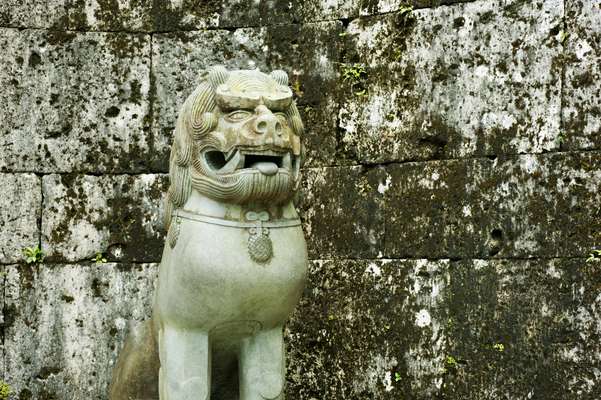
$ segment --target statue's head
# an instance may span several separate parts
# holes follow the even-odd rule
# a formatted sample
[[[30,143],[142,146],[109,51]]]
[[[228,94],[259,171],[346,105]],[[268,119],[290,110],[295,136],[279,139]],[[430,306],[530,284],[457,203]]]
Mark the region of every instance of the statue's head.
[[[218,65],[203,72],[198,86],[185,102],[178,118],[170,162],[171,187],[169,193],[170,206],[181,207],[192,190],[218,201],[239,204],[253,203],[282,204],[291,198],[298,186],[302,151],[300,140],[304,128],[288,85],[288,75],[283,71],[274,71],[268,74],[255,70],[241,70],[229,71]]]

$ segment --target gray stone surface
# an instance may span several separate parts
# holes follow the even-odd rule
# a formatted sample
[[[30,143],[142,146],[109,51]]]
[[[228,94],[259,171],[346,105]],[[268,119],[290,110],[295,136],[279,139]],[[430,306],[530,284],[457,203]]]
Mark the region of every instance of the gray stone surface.
[[[307,235],[308,249],[310,259],[344,258],[374,258],[381,255],[384,244],[384,190],[381,184],[384,178],[384,171],[380,169],[366,169],[361,166],[351,168],[315,168],[305,170],[303,186],[300,192],[299,207],[303,221],[303,227]]]
[[[65,15],[64,0],[51,0],[42,2],[35,0],[4,0],[0,6],[0,26],[5,27],[18,27],[41,28],[47,28],[58,22]]]
[[[598,206],[601,202],[601,154],[597,152],[584,153],[566,153],[543,155],[529,155],[493,160],[486,159],[439,161],[425,163],[409,163],[387,167],[385,216],[385,257],[399,258],[430,257],[466,258],[509,257],[585,257],[601,241],[601,211]]]
[[[3,310],[0,313],[0,365],[1,371],[7,371],[5,361],[4,338],[5,334],[4,333],[5,318],[4,313],[5,308],[4,305],[5,286],[6,276],[6,270],[7,266],[3,265],[0,265],[0,310]]]
[[[370,398],[387,399],[409,398],[414,399],[501,399],[546,398],[594,400],[599,397],[598,379],[601,373],[598,287],[601,282],[599,263],[586,263],[584,258],[570,259],[511,260],[507,259],[450,261],[404,260],[314,261],[311,266],[309,287],[287,330],[291,353],[288,370],[288,397],[358,399]]]
[[[167,171],[168,154],[178,110],[185,99],[196,87],[198,74],[210,65],[221,64],[231,68],[259,68],[263,70],[282,69],[289,73],[291,85],[295,90],[299,105],[308,128],[304,142],[309,152],[308,164],[332,164],[332,154],[335,150],[335,127],[336,99],[331,97],[336,79],[336,62],[339,50],[336,40],[341,29],[341,23],[321,23],[302,26],[292,25],[264,28],[237,29],[233,32],[220,30],[155,35],[153,41],[153,74],[156,87],[153,109],[154,119],[153,129],[158,157],[162,160],[163,170]]]
[[[561,50],[560,31],[563,13],[562,0],[529,2],[515,1],[481,1],[352,21],[346,31],[346,59],[341,72],[363,65],[366,72],[356,79],[348,79],[339,115],[342,132],[341,144],[349,155],[361,162],[382,162],[495,154],[536,153],[557,149],[560,129]]]
[[[448,5],[456,3],[462,3],[476,1],[474,0],[358,0],[358,6],[360,10],[360,15],[366,16],[400,11],[413,7],[414,8],[426,8],[437,7],[443,5]]]
[[[3,371],[3,379],[10,384],[17,398],[24,399],[106,399],[108,385],[114,362],[128,330],[128,320],[140,321],[148,316],[157,268],[156,264],[143,264],[57,265],[41,264],[33,266],[6,266],[6,270],[4,344],[6,367]]]
[[[570,149],[601,149],[601,30],[593,28],[601,26],[601,2],[597,0],[586,1],[574,0],[567,0],[566,5],[566,27],[564,32],[566,49],[565,72],[563,96],[563,137],[564,147]]]
[[[257,0],[252,2],[237,0],[226,2],[212,0],[199,2],[194,0],[145,1],[129,0],[51,0],[44,2],[32,0],[4,0],[0,13],[0,26],[7,27],[42,28],[61,30],[161,32],[184,30],[196,30],[219,27],[233,28],[272,25],[300,22],[312,22],[350,18],[360,15],[371,15],[396,11],[408,6],[423,7],[435,7],[441,5],[473,0],[298,0]]]
[[[47,175],[43,177],[44,204],[43,208],[42,243],[49,261],[86,261],[92,258],[99,252],[106,255],[110,261],[129,261],[158,262],[162,253],[164,240],[162,212],[163,208],[163,199],[167,189],[168,179],[166,175],[145,174],[141,175],[115,175],[99,176],[66,175]]]
[[[35,0],[4,0],[3,7],[0,12],[0,25],[5,27],[42,28],[58,30],[131,31],[149,31],[169,28],[176,29],[185,25],[187,20],[189,26],[192,18],[197,28],[208,26],[210,21],[214,19],[210,15],[206,18],[200,19],[193,14],[186,17],[181,13],[181,6],[167,2],[161,2],[126,0],[115,1],[111,0],[51,0],[42,2]],[[201,7],[202,12],[206,11],[206,7]]]
[[[600,263],[586,263],[584,258],[536,260],[466,260],[452,264],[451,284],[448,288],[449,298],[449,319],[446,331],[448,340],[447,354],[456,362],[447,363],[442,396],[453,399],[523,399],[527,398],[597,400],[601,394],[599,380],[601,376],[599,308],[601,300],[598,295],[601,276]]]
[[[320,399],[397,399],[401,398],[422,399],[435,399],[443,384],[447,321],[446,306],[447,289],[449,284],[449,261],[407,260],[345,260],[333,261],[313,261],[310,269],[308,289],[287,329],[289,350],[287,398]]]
[[[346,18],[358,14],[358,6],[355,1],[333,0],[259,0],[251,2],[236,0],[228,2],[214,1],[198,2],[194,0],[147,1],[125,0],[118,1],[108,0],[51,0],[43,3],[33,0],[4,0],[0,14],[0,26],[9,27],[46,28],[61,30],[125,31],[160,32],[183,30],[196,30],[218,27],[247,27],[290,23],[301,20],[308,22]]]
[[[0,198],[0,263],[14,263],[23,260],[22,250],[26,247],[34,247],[39,244],[40,236],[39,221],[41,214],[42,195],[41,190],[41,179],[33,174],[6,174],[0,173],[0,187],[2,191]]]
[[[358,15],[358,11],[357,2],[354,0],[349,1],[341,0],[296,0],[291,3],[295,17],[302,21],[319,21],[349,18]]]
[[[199,3],[192,0],[174,2],[156,3],[146,11],[150,16],[152,20],[151,26],[157,31],[196,30],[208,27],[232,28],[268,26],[274,26],[300,22],[307,23],[339,20],[359,15],[359,6],[356,1],[334,0],[259,0],[251,1],[235,0],[227,2],[215,1],[210,1]]]
[[[165,18],[171,9],[169,2],[163,2],[128,0],[88,0],[84,1],[78,0],[62,0],[63,8],[57,7],[62,13],[61,18],[52,24],[50,28],[58,29],[85,30],[118,31],[145,31],[152,30],[155,22],[162,14]]]
[[[152,159],[148,132],[150,53],[150,41],[148,36],[119,34],[57,32],[37,30],[0,29],[0,46],[5,50],[0,57],[0,84],[5,88],[0,95],[0,118],[3,122],[0,132],[0,171],[60,172],[81,171],[103,172],[134,171],[149,167]]]

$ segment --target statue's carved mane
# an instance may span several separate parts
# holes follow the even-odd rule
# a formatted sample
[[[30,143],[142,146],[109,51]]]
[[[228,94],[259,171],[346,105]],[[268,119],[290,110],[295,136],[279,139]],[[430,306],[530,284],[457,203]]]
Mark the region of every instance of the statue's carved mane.
[[[215,113],[218,107],[215,97],[216,88],[226,82],[230,73],[222,65],[202,72],[200,76],[200,82],[194,91],[186,100],[177,119],[173,143],[171,149],[169,173],[170,179],[170,186],[167,194],[164,225],[168,231],[173,212],[184,205],[188,199],[194,187],[191,168],[199,161],[196,156],[198,144],[214,140],[209,134],[217,124],[217,117]],[[304,127],[299,112],[293,100],[285,111],[288,122],[296,134],[300,137],[304,131]],[[288,76],[284,71],[276,70],[268,76],[281,85],[288,86]],[[243,76],[237,84],[244,85],[245,81]]]

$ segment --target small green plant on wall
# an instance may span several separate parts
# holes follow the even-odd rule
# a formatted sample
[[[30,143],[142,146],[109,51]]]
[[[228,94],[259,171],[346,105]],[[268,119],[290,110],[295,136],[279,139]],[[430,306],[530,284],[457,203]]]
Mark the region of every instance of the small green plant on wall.
[[[103,254],[104,253],[98,252],[97,252],[95,256],[91,261],[96,263],[97,264],[102,264],[107,263],[107,260]]]
[[[556,146],[560,147],[566,140],[566,136],[565,132],[561,131],[561,133],[560,131],[555,139],[555,142]]]
[[[459,366],[459,362],[458,359],[453,356],[449,355],[446,355],[444,361],[444,365],[442,369],[442,373],[448,373],[457,370]]]
[[[601,262],[601,250],[592,250],[592,251],[586,261],[587,263],[600,262]]]
[[[8,399],[10,394],[11,394],[11,389],[9,385],[5,382],[1,380],[0,381],[0,400],[6,400]]]
[[[44,255],[43,251],[38,247],[40,246],[37,246],[33,247],[27,247],[22,250],[22,252],[25,258],[25,262],[28,264],[36,263],[40,263],[44,260]]]
[[[352,84],[358,83],[361,79],[365,77],[367,73],[365,68],[363,65],[356,63],[352,64],[341,64],[341,71],[342,77],[344,81],[348,81]]]
[[[494,343],[492,347],[493,349],[499,352],[504,352],[505,348],[504,344],[500,343]]]
[[[399,7],[398,14],[402,16],[403,15],[410,14],[414,9],[415,8],[411,5],[402,5]]]
[[[292,82],[291,84],[291,88],[294,93],[297,97],[302,97],[304,93],[302,89],[301,83],[299,78],[297,75]]]
[[[445,360],[445,364],[449,367],[453,368],[457,368],[458,364],[458,363],[455,357],[451,356],[446,356]]]
[[[356,63],[351,64],[341,63],[340,68],[341,74],[343,81],[350,83],[351,89],[355,95],[359,96],[363,96],[367,94],[367,92],[363,85],[367,77],[367,71],[364,65]]]

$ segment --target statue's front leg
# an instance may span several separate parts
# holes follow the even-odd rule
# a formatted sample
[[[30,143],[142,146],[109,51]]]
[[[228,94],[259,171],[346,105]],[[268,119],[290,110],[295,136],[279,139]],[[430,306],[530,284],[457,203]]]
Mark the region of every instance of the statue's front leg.
[[[271,330],[258,332],[255,336],[245,339],[242,343],[240,357],[240,365],[239,369],[240,377],[240,400],[283,400],[284,396],[283,392],[285,377],[285,358],[283,336],[283,327],[278,327]]]
[[[161,365],[159,376],[159,386],[160,400],[209,400],[210,394],[210,386],[211,356],[208,333],[201,331],[185,329],[168,325],[164,325],[159,331],[159,349]]]

